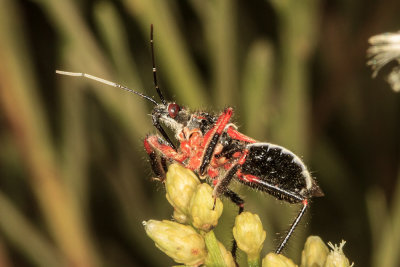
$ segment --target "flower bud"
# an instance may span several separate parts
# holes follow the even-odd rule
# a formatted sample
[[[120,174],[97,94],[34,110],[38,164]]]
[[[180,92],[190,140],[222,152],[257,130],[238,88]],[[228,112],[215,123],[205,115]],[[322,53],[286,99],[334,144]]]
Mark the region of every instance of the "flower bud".
[[[165,187],[166,185],[166,197],[169,203],[177,210],[179,215],[188,215],[189,204],[193,194],[197,187],[200,182],[195,174],[190,170],[178,164],[171,164],[168,169],[166,176]]]
[[[333,245],[330,241],[328,244],[332,251],[328,254],[324,267],[350,267],[354,265],[352,263],[350,266],[350,263],[346,256],[345,256],[343,252],[343,248],[346,242],[343,239],[339,246],[335,245]]]
[[[205,245],[204,238],[199,234],[190,226],[180,224],[175,222],[164,220],[162,221],[151,220],[142,223],[144,224],[147,235],[154,241],[156,246],[162,251],[177,262],[189,265],[198,265],[203,263],[206,257],[207,253]]]
[[[235,225],[233,229],[233,234],[239,248],[243,251],[248,255],[248,259],[253,259],[258,258],[264,242],[266,236],[266,232],[264,230],[260,219],[257,214],[253,214],[249,212],[243,212],[235,218]]]
[[[218,241],[218,245],[220,250],[221,255],[225,264],[224,266],[229,267],[236,267],[235,261],[234,260],[230,252],[226,250],[226,249],[222,243]],[[214,266],[215,264],[216,263],[212,262],[211,254],[209,253],[206,259],[205,264],[207,266]]]
[[[303,250],[302,253],[301,263],[301,267],[323,267],[325,263],[329,250],[327,246],[325,244],[320,237],[316,236],[311,236],[309,237],[308,237]]]
[[[174,220],[179,223],[184,224],[189,224],[190,222],[190,218],[186,215],[182,213],[177,209],[174,209],[173,216]]]
[[[269,253],[263,258],[262,263],[262,267],[297,267],[297,265],[293,263],[294,262],[290,259],[280,254],[270,253]]]
[[[191,200],[190,205],[190,214],[192,219],[192,223],[194,227],[201,230],[206,231],[210,230],[217,225],[219,217],[221,216],[223,209],[223,204],[219,198],[215,199],[213,196],[213,190],[210,185],[203,183],[198,185],[196,190]],[[215,201],[215,207],[213,206]]]

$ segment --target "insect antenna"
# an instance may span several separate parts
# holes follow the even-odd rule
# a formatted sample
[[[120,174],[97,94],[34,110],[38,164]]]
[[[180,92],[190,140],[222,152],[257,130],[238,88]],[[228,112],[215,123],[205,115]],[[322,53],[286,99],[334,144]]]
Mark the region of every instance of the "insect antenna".
[[[165,105],[167,104],[164,98],[158,85],[157,78],[157,71],[155,63],[154,47],[153,32],[153,24],[151,24],[150,37],[151,54],[152,58],[152,62],[153,78],[155,87],[158,94],[162,103]]]
[[[139,92],[133,90],[125,86],[106,80],[89,74],[84,73],[70,72],[69,72],[57,70],[56,71],[57,74],[69,76],[80,77],[91,79],[104,84],[114,87],[133,93],[153,103],[154,105],[158,105],[158,103],[152,98]]]

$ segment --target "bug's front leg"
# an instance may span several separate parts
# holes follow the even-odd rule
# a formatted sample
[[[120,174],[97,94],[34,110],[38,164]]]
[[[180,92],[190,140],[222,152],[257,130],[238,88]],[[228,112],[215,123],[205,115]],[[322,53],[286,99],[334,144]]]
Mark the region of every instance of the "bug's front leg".
[[[164,138],[166,143],[174,150],[176,151],[177,150],[175,146],[163,128],[160,123],[160,114],[155,111],[153,111],[152,114],[152,121],[153,125],[159,132],[163,137]]]
[[[165,180],[167,168],[166,163],[167,160],[173,160],[182,163],[187,157],[187,155],[178,152],[173,148],[167,144],[164,140],[159,137],[155,135],[150,135],[145,138],[144,142],[144,146],[149,157],[150,161],[151,167],[157,179],[161,181]]]

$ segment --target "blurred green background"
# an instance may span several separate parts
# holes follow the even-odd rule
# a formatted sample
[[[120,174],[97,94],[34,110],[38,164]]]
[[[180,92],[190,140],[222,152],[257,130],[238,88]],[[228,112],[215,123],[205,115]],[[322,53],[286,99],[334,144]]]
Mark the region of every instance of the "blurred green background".
[[[155,133],[149,114],[152,106],[135,95],[88,80],[56,75],[54,70],[85,72],[121,83],[154,97],[149,44],[150,23],[155,25],[155,51],[160,85],[166,97],[193,109],[202,109],[217,113],[227,105],[235,107],[235,121],[242,132],[258,140],[281,144],[302,156],[327,196],[313,200],[306,218],[296,231],[284,253],[298,262],[306,235],[313,234],[335,243],[346,240],[345,253],[358,266],[400,266],[400,94],[395,94],[383,79],[385,70],[375,79],[371,79],[371,70],[366,67],[367,38],[377,33],[400,30],[400,0],[367,1],[269,0],[190,0],[186,1],[140,0],[60,0],[0,0],[0,266],[170,266],[174,263],[159,250],[145,234],[142,225],[142,220],[171,218],[172,209],[168,204],[161,184],[151,180],[152,174],[141,142],[147,133]],[[233,185],[246,201],[246,209],[259,214],[267,231],[263,254],[274,249],[300,207],[280,202],[266,195]],[[225,200],[225,214],[215,233],[229,248],[232,237],[230,232],[236,208]],[[239,253],[240,262],[246,257]]]

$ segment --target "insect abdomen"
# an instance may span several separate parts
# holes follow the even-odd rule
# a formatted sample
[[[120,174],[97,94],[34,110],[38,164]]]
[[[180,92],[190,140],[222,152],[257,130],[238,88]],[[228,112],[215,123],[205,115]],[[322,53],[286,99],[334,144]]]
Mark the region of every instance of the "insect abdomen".
[[[249,174],[255,176],[260,180],[268,184],[303,197],[307,197],[307,191],[312,188],[313,181],[304,163],[294,154],[285,148],[275,145],[267,143],[255,143],[247,146],[249,152],[247,157],[241,168],[244,175]],[[261,183],[248,183],[244,180],[243,182],[261,190],[271,194],[280,199],[286,200],[290,202],[298,202],[297,200],[288,198],[284,196],[280,196],[278,191],[272,191]]]

